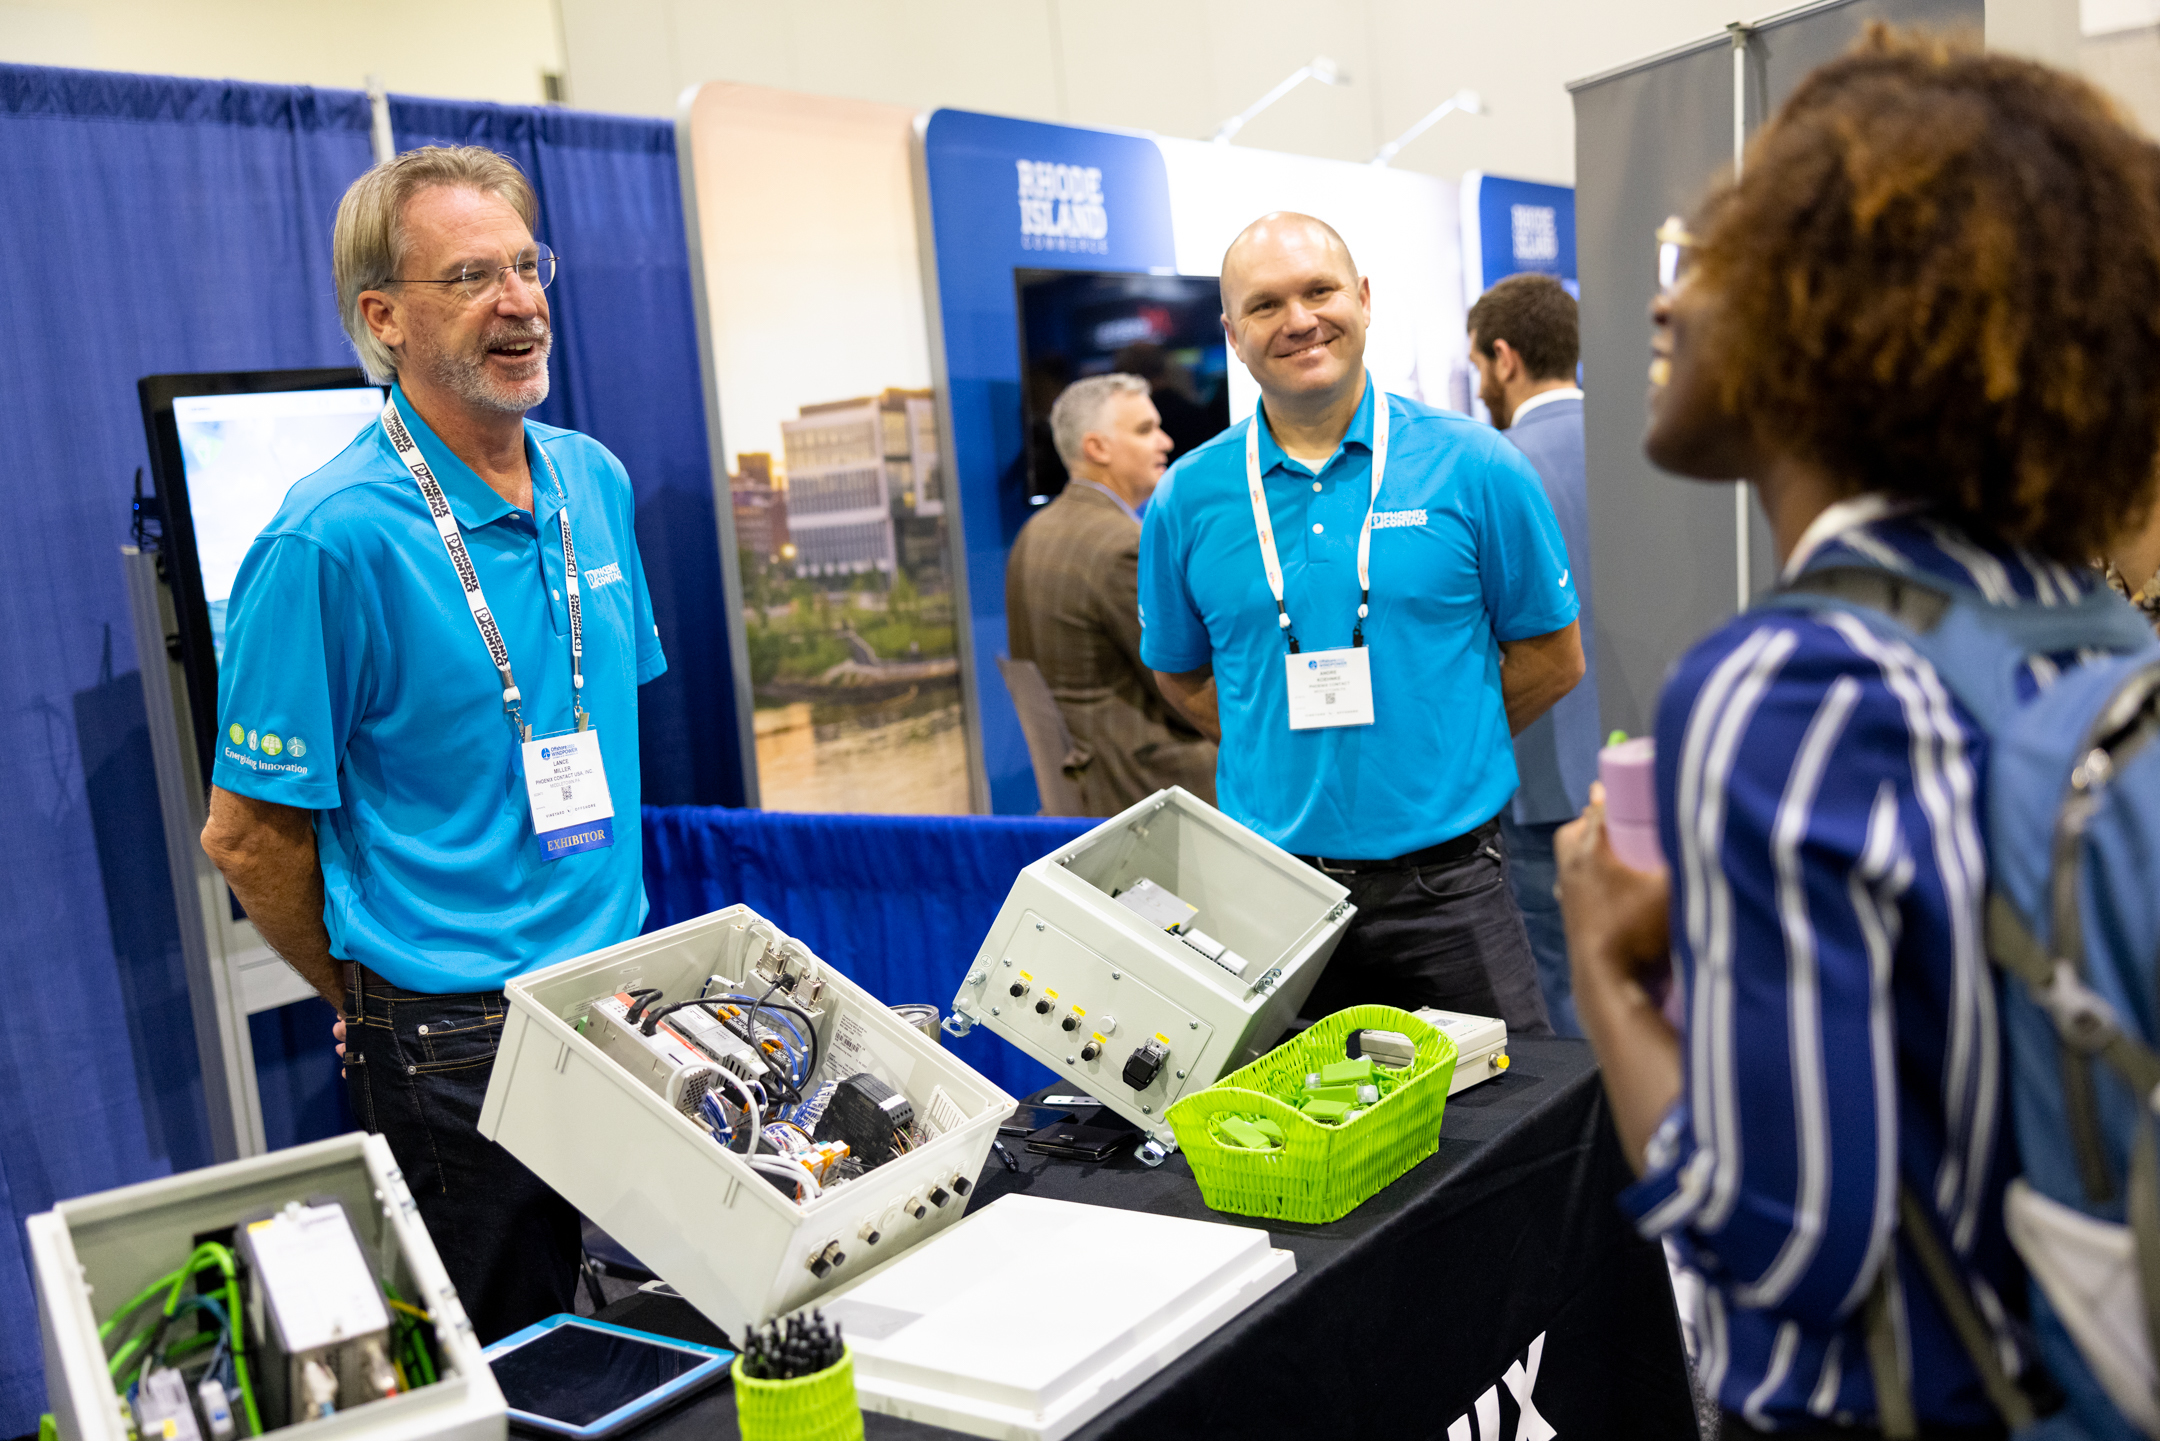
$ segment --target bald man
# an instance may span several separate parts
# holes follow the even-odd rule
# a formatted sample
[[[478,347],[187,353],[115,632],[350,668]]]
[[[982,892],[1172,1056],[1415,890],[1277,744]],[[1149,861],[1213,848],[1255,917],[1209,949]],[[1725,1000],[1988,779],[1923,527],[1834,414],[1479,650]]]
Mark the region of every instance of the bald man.
[[[1523,922],[1509,888],[1498,818],[1519,784],[1510,737],[1544,714],[1585,672],[1563,537],[1535,470],[1489,427],[1377,389],[1363,363],[1371,291],[1337,232],[1313,217],[1278,212],[1252,223],[1228,249],[1221,272],[1224,334],[1263,392],[1260,410],[1178,461],[1159,488],[1144,521],[1140,558],[1141,653],[1170,701],[1220,744],[1216,784],[1220,809],[1346,885],[1359,914],[1305,1007],[1312,1018],[1363,1002],[1501,1016],[1516,1035],[1551,1035]]]

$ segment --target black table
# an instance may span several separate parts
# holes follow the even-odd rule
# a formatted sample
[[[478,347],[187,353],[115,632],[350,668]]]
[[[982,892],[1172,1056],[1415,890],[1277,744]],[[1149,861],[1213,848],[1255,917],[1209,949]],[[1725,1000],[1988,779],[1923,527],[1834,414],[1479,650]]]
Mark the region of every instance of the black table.
[[[1437,1154],[1339,1221],[1321,1226],[1261,1221],[1208,1211],[1181,1155],[1150,1171],[1125,1151],[1100,1164],[1059,1161],[1014,1149],[1022,1170],[1011,1174],[993,1155],[970,1204],[976,1208],[1012,1192],[1262,1228],[1296,1257],[1296,1274],[1075,1434],[1076,1440],[1152,1441],[1166,1437],[1310,1438],[1355,1435],[1406,1441],[1447,1436],[1451,1422],[1479,1408],[1480,1394],[1494,1389],[1503,1437],[1515,1436],[1518,1406],[1506,1376],[1528,1383],[1530,1349],[1542,1337],[1531,1401],[1562,1437],[1694,1437],[1696,1424],[1669,1279],[1660,1247],[1636,1236],[1613,1203],[1627,1179],[1588,1046],[1572,1041],[1513,1041],[1510,1071],[1449,1100]],[[736,1435],[733,1393],[723,1387],[647,1424],[637,1441],[704,1441]],[[680,1299],[643,1293],[605,1308],[601,1320],[721,1345],[716,1330]],[[867,1438],[951,1438],[960,1433],[866,1412]]]

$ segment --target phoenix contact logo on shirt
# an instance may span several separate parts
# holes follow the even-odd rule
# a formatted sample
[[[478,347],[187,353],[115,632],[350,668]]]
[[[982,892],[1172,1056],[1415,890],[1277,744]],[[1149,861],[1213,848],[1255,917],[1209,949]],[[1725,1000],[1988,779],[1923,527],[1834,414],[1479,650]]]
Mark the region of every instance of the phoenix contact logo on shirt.
[[[1371,519],[1373,530],[1392,528],[1425,526],[1428,522],[1428,512],[1424,509],[1373,512]]]
[[[580,572],[581,587],[597,590],[623,579],[619,563],[610,563]]]
[[[1108,217],[1101,184],[1102,169],[1019,159],[1016,163],[1023,249],[1107,254]]]

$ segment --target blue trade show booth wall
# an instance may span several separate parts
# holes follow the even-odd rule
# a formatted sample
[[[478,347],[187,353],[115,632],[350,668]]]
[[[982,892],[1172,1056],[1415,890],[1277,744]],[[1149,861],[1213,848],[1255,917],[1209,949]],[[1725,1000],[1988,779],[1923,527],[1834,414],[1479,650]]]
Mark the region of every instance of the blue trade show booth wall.
[[[0,65],[0,394],[0,456],[12,559],[0,606],[9,659],[0,723],[0,905],[8,926],[10,1001],[0,1033],[0,1333],[0,1437],[33,1431],[45,1396],[20,1220],[60,1199],[195,1167],[212,1159],[118,546],[126,540],[132,477],[147,460],[135,381],[144,374],[351,365],[353,356],[335,317],[328,236],[339,195],[371,163],[369,103],[361,93]],[[637,489],[639,537],[671,671],[641,694],[645,797],[659,803],[740,803],[742,787],[672,126],[659,122],[393,98],[392,121],[400,146],[459,139],[504,149],[524,164],[540,193],[544,235],[566,258],[553,306],[558,335],[554,394],[538,418],[590,432],[622,456]],[[266,1122],[275,1145],[348,1127],[328,1046],[329,1008],[313,1001],[253,1018]]]
[[[1175,274],[1176,266],[1167,175],[1159,147],[1143,137],[940,109],[923,121],[920,141],[934,273],[932,348],[939,389],[949,405],[949,462],[960,504],[968,617],[966,636],[991,811],[1004,815],[1033,815],[1039,806],[1029,757],[1013,704],[1000,679],[995,659],[1006,650],[1005,557],[1027,515],[1019,327],[1014,271],[1023,268]]]

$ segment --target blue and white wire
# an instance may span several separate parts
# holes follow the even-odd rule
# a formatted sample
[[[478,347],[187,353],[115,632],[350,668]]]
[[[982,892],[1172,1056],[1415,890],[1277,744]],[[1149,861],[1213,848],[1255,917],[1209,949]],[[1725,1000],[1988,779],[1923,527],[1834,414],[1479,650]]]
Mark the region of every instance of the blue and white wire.
[[[746,1158],[753,1167],[766,1173],[789,1179],[809,1189],[809,1199],[814,1199],[822,1193],[822,1186],[806,1167],[794,1160],[772,1155],[753,1155]]]
[[[761,1112],[757,1100],[748,1085],[731,1072],[722,1067],[716,1069],[715,1075],[734,1087],[743,1098],[745,1112],[749,1118],[747,1154],[754,1154],[761,1129]]]
[[[805,1024],[793,1012],[772,1005],[770,990],[764,998],[754,998],[738,992],[700,998],[709,1001],[735,1004],[749,1008],[743,1024],[753,1037],[758,1017],[770,1017],[784,1023],[795,1039],[797,1048],[788,1052],[794,1065],[791,1080],[799,1087],[809,1081],[808,1067],[815,1048]]]

